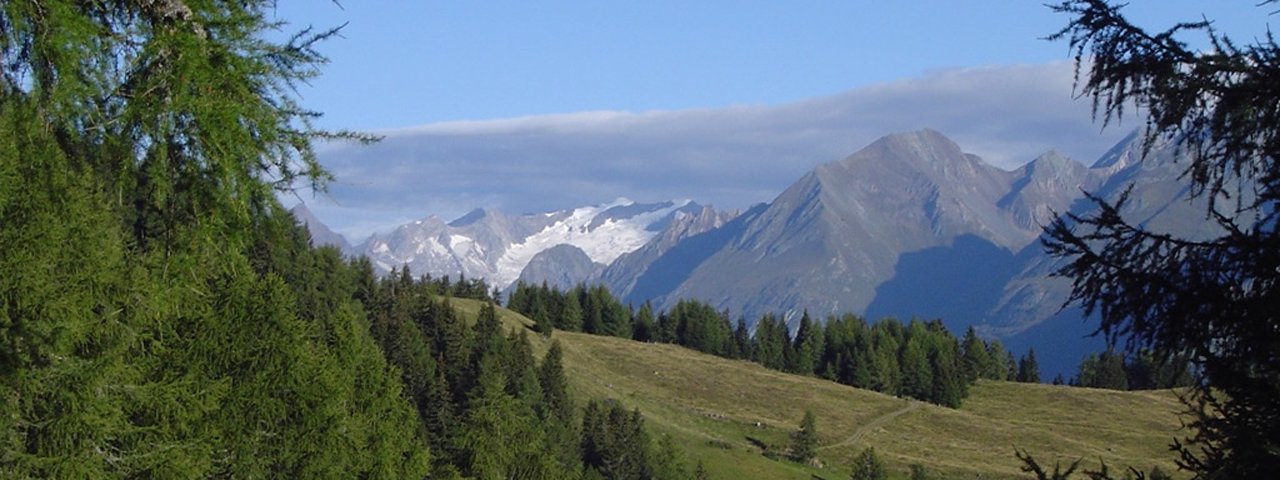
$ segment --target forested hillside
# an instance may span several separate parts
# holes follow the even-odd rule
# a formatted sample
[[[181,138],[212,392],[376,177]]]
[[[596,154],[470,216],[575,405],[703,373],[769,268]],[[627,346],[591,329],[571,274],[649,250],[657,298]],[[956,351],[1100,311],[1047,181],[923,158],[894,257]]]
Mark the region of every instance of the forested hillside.
[[[804,312],[794,335],[776,315],[766,314],[754,322],[754,332],[748,329],[746,319],[740,317],[734,327],[727,314],[699,301],[681,300],[669,311],[655,311],[648,302],[635,309],[623,305],[605,287],[580,285],[568,291],[518,282],[511,295],[507,307],[533,319],[537,330],[548,336],[553,329],[628,338],[644,342],[672,343],[725,358],[750,360],[773,370],[818,377],[860,388],[909,397],[949,407],[958,407],[967,395],[969,386],[979,379],[1040,382],[1039,372],[1033,349],[1016,361],[997,339],[987,343],[970,327],[961,341],[953,336],[939,320],[925,321],[913,319],[905,325],[895,318],[885,318],[871,324],[857,315],[830,316],[820,323]]]
[[[0,6],[0,307],[0,478],[450,478],[566,478],[593,472],[612,478],[688,475],[652,455],[639,412],[591,403],[581,423],[554,354],[539,366],[524,336],[500,327],[489,309],[468,325],[440,295],[488,298],[484,283],[398,277],[376,281],[368,262],[347,263],[335,248],[312,249],[308,235],[276,201],[277,193],[303,187],[322,188],[329,175],[316,163],[310,142],[324,138],[365,139],[357,135],[311,129],[309,112],[294,99],[292,86],[315,75],[322,60],[312,46],[335,32],[305,32],[273,44],[272,2],[90,2],[17,0]]]
[[[556,331],[548,338],[530,337],[536,355],[547,351],[554,342],[560,344],[571,393],[582,399],[611,399],[641,410],[656,439],[668,435],[683,452],[676,460],[687,467],[701,465],[710,478],[848,479],[854,463],[866,449],[873,447],[889,478],[908,478],[913,466],[922,467],[926,478],[1027,478],[1012,450],[1016,447],[1028,449],[1047,462],[1102,459],[1115,469],[1176,470],[1167,443],[1181,432],[1177,412],[1183,408],[1175,391],[1120,392],[1087,388],[985,380],[976,381],[961,408],[948,408],[843,385],[820,378],[779,372],[750,361],[723,358],[672,344],[639,342],[603,335]],[[795,461],[796,435],[807,411],[814,413],[817,441],[812,462]],[[497,316],[508,325],[534,325],[534,321],[499,307]],[[455,299],[455,308],[477,316],[483,302]]]

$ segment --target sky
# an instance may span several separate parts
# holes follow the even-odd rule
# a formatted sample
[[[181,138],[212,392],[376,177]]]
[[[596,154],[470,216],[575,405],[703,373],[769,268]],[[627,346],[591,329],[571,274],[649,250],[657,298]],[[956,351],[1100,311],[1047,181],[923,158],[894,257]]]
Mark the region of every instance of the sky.
[[[513,213],[539,212],[607,202],[622,196],[645,202],[684,198],[730,210],[768,201],[815,166],[840,159],[884,134],[932,127],[998,167],[1012,169],[1053,148],[1087,165],[1140,122],[1136,119],[1106,128],[1092,121],[1087,100],[1074,100],[1071,56],[1065,43],[1042,40],[1067,22],[1038,1],[670,1],[629,2],[587,1],[502,2],[345,0],[339,3],[309,1],[279,1],[273,15],[291,28],[346,26],[319,49],[330,58],[321,75],[298,91],[304,106],[325,113],[318,126],[362,130],[387,137],[376,146],[319,145],[321,162],[338,176],[327,195],[297,194],[317,216],[356,244],[372,233],[430,215],[449,220],[481,206]],[[1263,33],[1271,17],[1252,0],[1132,0],[1125,10],[1135,22],[1153,29],[1208,16],[1220,30],[1247,40]]]

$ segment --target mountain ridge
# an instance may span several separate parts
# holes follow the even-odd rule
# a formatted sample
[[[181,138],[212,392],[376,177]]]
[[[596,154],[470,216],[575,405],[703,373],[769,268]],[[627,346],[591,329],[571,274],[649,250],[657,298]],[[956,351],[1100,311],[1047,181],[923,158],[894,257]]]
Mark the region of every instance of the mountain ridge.
[[[615,295],[635,305],[651,300],[658,309],[670,308],[679,299],[697,299],[752,324],[764,313],[782,314],[794,331],[802,310],[820,318],[830,314],[941,318],[955,331],[972,325],[986,337],[1013,339],[1028,347],[1044,342],[1032,334],[1046,331],[1062,340],[1062,352],[1041,359],[1049,372],[1069,370],[1096,341],[1084,337],[1091,332],[1078,309],[1061,310],[1071,290],[1065,279],[1049,277],[1063,262],[1047,256],[1038,242],[1043,228],[1058,212],[1089,213],[1095,207],[1083,197],[1086,190],[1112,202],[1125,190],[1131,193],[1125,212],[1156,230],[1209,237],[1200,208],[1185,201],[1188,193],[1180,181],[1182,155],[1169,144],[1146,146],[1136,131],[1088,166],[1050,149],[1015,170],[995,168],[935,130],[889,134],[844,158],[813,168],[770,201],[743,212],[722,212],[684,200],[640,205],[626,200],[558,212],[511,217],[493,210],[477,209],[446,225],[436,218],[423,219],[435,236],[418,234],[414,251],[455,253],[468,244],[453,237],[486,225],[501,242],[475,242],[506,259],[502,275],[494,276],[498,262],[486,260],[489,271],[466,271],[503,287],[513,281],[605,284]],[[612,235],[610,227],[627,236],[579,245],[570,240]],[[439,274],[442,270],[422,270],[410,261],[413,272]],[[378,252],[372,236],[364,251]],[[551,253],[540,254],[560,245],[573,245]],[[524,273],[535,257],[538,265]]]

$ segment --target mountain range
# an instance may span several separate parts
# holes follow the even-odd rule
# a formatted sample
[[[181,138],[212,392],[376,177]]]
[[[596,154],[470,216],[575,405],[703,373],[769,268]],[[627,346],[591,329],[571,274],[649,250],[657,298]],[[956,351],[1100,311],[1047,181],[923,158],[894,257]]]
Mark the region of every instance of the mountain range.
[[[632,305],[650,301],[660,309],[686,298],[702,300],[751,322],[766,312],[781,314],[794,329],[802,311],[819,317],[850,312],[877,319],[884,316],[940,318],[956,333],[972,325],[988,338],[1002,338],[1014,352],[1034,347],[1046,372],[1069,372],[1086,351],[1101,349],[1101,339],[1085,337],[1092,329],[1077,309],[1062,309],[1070,290],[1067,280],[1049,276],[1062,262],[1046,255],[1038,239],[1056,212],[1087,213],[1095,207],[1084,192],[1112,201],[1129,191],[1125,215],[1153,229],[1194,237],[1214,234],[1201,206],[1187,202],[1176,147],[1155,144],[1144,157],[1141,135],[1131,134],[1088,167],[1051,150],[1012,172],[992,166],[938,132],[923,130],[886,136],[844,159],[820,166],[798,180],[772,201],[741,212],[723,212],[687,200],[647,204],[626,200],[563,211],[513,216],[490,210],[476,210],[448,223],[432,216],[371,237],[347,253],[367,255],[381,272],[406,265],[416,274],[480,276],[498,288],[508,288],[517,280],[566,287],[580,282],[601,283]],[[309,226],[317,243],[347,244],[303,209],[295,215]]]

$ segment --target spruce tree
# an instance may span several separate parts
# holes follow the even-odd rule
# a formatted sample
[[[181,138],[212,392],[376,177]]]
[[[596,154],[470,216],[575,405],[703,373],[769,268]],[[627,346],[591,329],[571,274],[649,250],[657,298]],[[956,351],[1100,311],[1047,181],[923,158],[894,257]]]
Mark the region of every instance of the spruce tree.
[[[312,47],[334,31],[304,32],[281,44],[265,38],[276,27],[269,2],[93,2],[12,0],[0,12],[0,214],[3,218],[0,298],[3,302],[0,397],[17,400],[0,405],[0,475],[13,478],[422,476],[427,458],[397,375],[379,356],[359,307],[351,303],[338,262],[312,251],[275,200],[276,193],[304,182],[321,190],[328,176],[315,160],[311,139],[354,136],[311,129],[312,114],[298,103],[292,88],[314,75],[323,58]],[[265,249],[264,237],[281,243]],[[54,245],[63,259],[48,257]]]
[[[1028,350],[1027,354],[1022,357],[1018,363],[1016,381],[1026,383],[1040,383],[1040,374],[1037,359],[1036,361],[1034,348]]]
[[[575,470],[580,461],[578,450],[579,444],[574,405],[568,391],[568,380],[563,369],[563,350],[559,341],[555,339],[546,353],[539,368],[538,377],[543,396],[540,418],[545,426],[549,449],[556,460],[562,468],[570,471]]]
[[[542,448],[543,442],[542,433],[535,424],[532,411],[522,407],[520,403],[506,392],[507,379],[502,373],[502,367],[494,357],[487,357],[481,362],[480,375],[466,409],[467,415],[462,441],[461,460],[463,473],[474,478],[512,478],[520,476],[531,478],[547,478],[555,467],[554,463]]]
[[[999,340],[992,340],[987,346],[987,356],[989,360],[988,368],[984,376],[986,379],[1001,381],[1009,380],[1009,374],[1007,358],[1008,354],[1003,347]]]
[[[967,383],[956,359],[955,352],[955,340],[935,339],[935,343],[941,343],[941,345],[936,345],[930,357],[930,363],[932,378],[932,383],[928,400],[935,404],[953,408],[958,408],[963,400],[968,394]]]
[[[651,303],[646,300],[641,306],[635,316],[632,339],[642,342],[649,342],[656,340],[656,322],[654,317]]]
[[[578,296],[571,291],[564,295],[562,301],[563,307],[560,316],[555,319],[555,327],[567,331],[583,331],[583,312]]]
[[[811,410],[806,410],[798,430],[792,434],[792,439],[790,449],[791,458],[795,461],[803,463],[808,462],[816,456],[817,447],[818,441],[816,429],[816,418]]]
[[[733,333],[733,339],[736,344],[735,350],[738,354],[738,358],[751,360],[756,358],[755,353],[755,346],[749,330],[746,324],[745,318],[739,317],[738,321]]]
[[[884,464],[875,453],[874,448],[868,447],[861,452],[855,459],[851,468],[852,471],[850,477],[851,480],[883,480],[887,478],[887,472]]]
[[[1113,348],[1109,348],[1098,357],[1097,370],[1095,376],[1095,384],[1090,386],[1101,388],[1116,390],[1128,390],[1129,387],[1127,378],[1127,374],[1124,368],[1123,356],[1115,351]]]
[[[663,435],[656,444],[654,451],[650,456],[652,465],[652,479],[657,480],[686,480],[691,476],[685,464],[683,453],[675,443],[674,439],[669,435]]]
[[[796,373],[803,375],[812,375],[822,364],[822,358],[825,348],[825,342],[823,329],[811,320],[806,309],[803,313],[794,343],[797,355],[796,366]]]
[[[971,325],[966,331],[962,341],[963,349],[963,372],[965,380],[970,384],[980,378],[987,378],[988,373],[991,369],[989,357],[987,351],[987,345],[978,337],[974,329]]]
[[[926,401],[930,399],[933,386],[933,373],[925,346],[925,339],[918,337],[909,339],[902,355],[901,370],[902,374],[901,393],[907,396]]]

